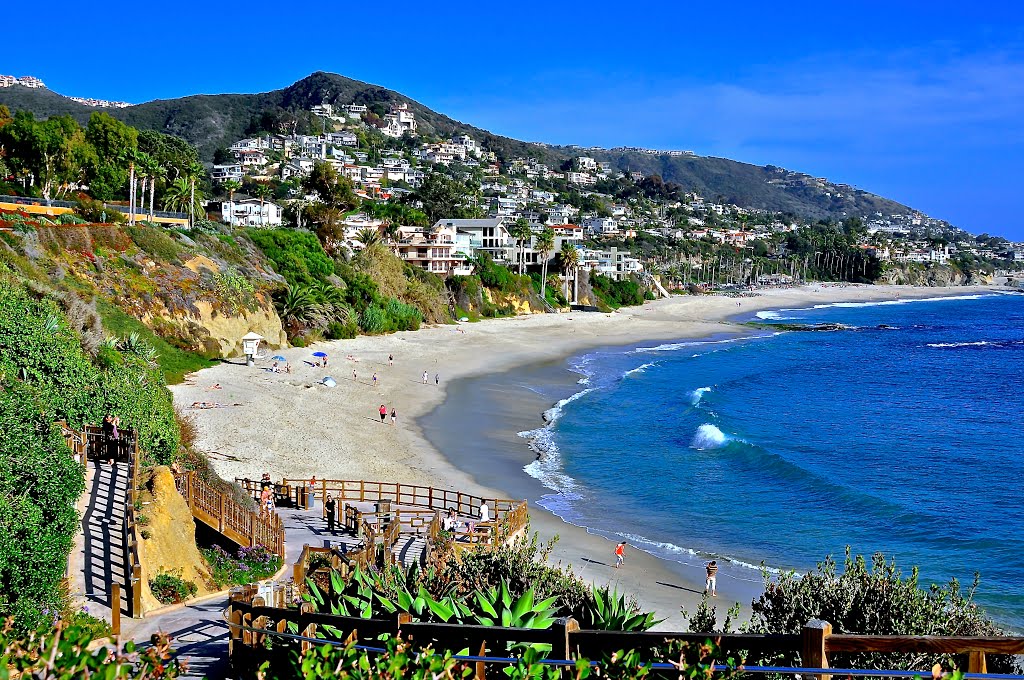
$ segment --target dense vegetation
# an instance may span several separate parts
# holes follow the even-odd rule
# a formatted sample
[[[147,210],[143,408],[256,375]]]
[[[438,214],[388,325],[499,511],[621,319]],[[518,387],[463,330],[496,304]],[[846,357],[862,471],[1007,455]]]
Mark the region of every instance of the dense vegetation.
[[[972,586],[965,591],[955,579],[944,586],[933,584],[926,589],[920,586],[916,567],[905,577],[894,561],[887,561],[883,554],[874,554],[869,561],[861,556],[852,556],[848,548],[841,570],[831,557],[825,559],[815,570],[803,575],[790,572],[778,576],[764,572],[764,593],[753,601],[750,621],[742,627],[743,632],[766,634],[798,634],[809,619],[822,619],[832,624],[834,634],[909,635],[980,637],[1007,635],[972,600],[980,578],[976,573]],[[967,668],[966,658],[924,653],[919,655],[863,653],[859,654],[834,654],[830,660],[832,667],[875,669],[918,669],[939,663],[946,667]],[[717,627],[715,609],[705,601],[690,620],[690,629],[699,632],[729,631],[736,614],[735,608],[726,619],[724,628]],[[1019,673],[1021,668],[1014,657],[988,655],[988,672]],[[755,662],[767,665],[799,665],[799,653],[778,653],[764,656]]]
[[[167,463],[177,454],[180,438],[171,399],[150,348],[136,338],[106,339],[95,311],[74,297],[28,285],[8,269],[0,269],[0,452],[0,537],[0,615],[13,615],[19,627],[34,627],[66,606],[59,588],[77,525],[75,502],[84,488],[83,471],[73,460],[54,423],[61,420],[76,428],[100,422],[106,413],[120,416],[124,426],[138,430],[141,446],[152,461]]]

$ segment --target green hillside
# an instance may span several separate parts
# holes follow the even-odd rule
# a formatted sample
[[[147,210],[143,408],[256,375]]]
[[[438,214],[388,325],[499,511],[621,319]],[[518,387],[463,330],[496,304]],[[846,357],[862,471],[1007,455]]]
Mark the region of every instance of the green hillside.
[[[244,94],[197,95],[168,100],[157,100],[122,109],[106,110],[112,115],[140,129],[154,130],[182,137],[196,146],[205,160],[212,159],[214,151],[257,130],[281,132],[315,131],[315,120],[307,113],[311,107],[320,103],[382,105],[405,101],[416,114],[421,134],[442,137],[465,133],[479,140],[503,160],[529,156],[555,167],[575,155],[589,155],[612,164],[619,169],[661,175],[666,182],[675,182],[712,200],[718,197],[744,207],[790,212],[808,218],[851,215],[906,213],[911,209],[888,199],[831,185],[817,186],[768,184],[768,180],[777,179],[781,170],[770,166],[757,166],[722,158],[657,155],[628,151],[602,151],[537,145],[498,135],[452,119],[394,91],[331,73],[317,72],[288,87],[264,93]],[[12,110],[27,109],[42,117],[67,113],[84,123],[94,108],[85,106],[45,89],[0,88],[0,102]]]

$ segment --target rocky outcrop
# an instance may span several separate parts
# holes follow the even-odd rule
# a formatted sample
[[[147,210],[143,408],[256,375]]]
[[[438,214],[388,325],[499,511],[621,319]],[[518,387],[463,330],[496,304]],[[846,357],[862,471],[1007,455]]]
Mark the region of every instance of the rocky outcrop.
[[[194,519],[186,502],[176,490],[173,477],[168,467],[160,466],[154,469],[152,477],[146,486],[149,494],[143,494],[144,502],[149,499],[149,504],[144,506],[141,513],[149,519],[144,529],[149,537],[139,541],[139,558],[143,569],[142,600],[144,613],[164,606],[151,593],[148,580],[162,571],[178,574],[184,579],[196,583],[198,588],[197,597],[210,593],[210,572],[196,544]]]
[[[173,337],[179,342],[207,356],[225,358],[241,356],[242,350],[241,338],[251,330],[266,338],[261,347],[276,349],[288,346],[287,337],[279,317],[270,302],[261,300],[261,304],[255,310],[241,310],[230,315],[216,309],[212,303],[202,300],[196,301],[193,305],[198,314],[190,315],[174,315],[162,310],[154,310],[143,317],[142,321],[165,337]]]
[[[876,282],[877,284],[922,286],[937,287],[973,285],[987,285],[992,283],[992,277],[983,273],[975,272],[965,273],[956,268],[947,265],[907,263],[901,264],[889,265]]]

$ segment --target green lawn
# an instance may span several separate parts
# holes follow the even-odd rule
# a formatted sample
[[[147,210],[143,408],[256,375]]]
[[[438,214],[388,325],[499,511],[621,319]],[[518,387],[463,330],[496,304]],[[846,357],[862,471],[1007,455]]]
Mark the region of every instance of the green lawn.
[[[158,362],[165,374],[166,382],[170,384],[180,383],[188,373],[214,365],[216,362],[195,353],[176,348],[157,335],[140,321],[130,316],[114,305],[100,299],[96,304],[102,319],[105,330],[112,335],[122,337],[134,332],[155,348],[159,355]]]

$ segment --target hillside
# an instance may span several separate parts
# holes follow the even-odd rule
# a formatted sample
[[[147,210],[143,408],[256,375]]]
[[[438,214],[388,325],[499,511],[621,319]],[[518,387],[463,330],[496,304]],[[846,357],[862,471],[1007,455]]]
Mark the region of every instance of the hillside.
[[[658,155],[616,150],[600,151],[532,144],[501,136],[454,120],[390,89],[319,71],[283,89],[257,94],[197,95],[168,100],[157,100],[122,109],[104,109],[107,113],[141,129],[149,129],[180,136],[195,145],[206,160],[212,159],[214,150],[245,136],[252,128],[266,128],[265,121],[300,120],[302,114],[318,103],[379,105],[405,101],[415,113],[423,134],[444,137],[463,133],[471,135],[504,160],[516,157],[531,157],[554,166],[571,157],[586,154],[611,163],[619,169],[661,175],[665,181],[677,183],[708,198],[724,197],[726,201],[745,207],[789,212],[809,218],[849,215],[908,213],[912,210],[891,200],[769,166],[756,166],[723,158]],[[68,114],[84,122],[95,109],[72,101],[49,90],[16,87],[0,89],[0,102],[13,110],[29,109],[39,116]]]

